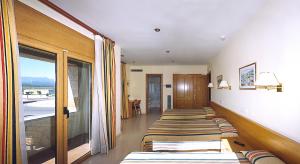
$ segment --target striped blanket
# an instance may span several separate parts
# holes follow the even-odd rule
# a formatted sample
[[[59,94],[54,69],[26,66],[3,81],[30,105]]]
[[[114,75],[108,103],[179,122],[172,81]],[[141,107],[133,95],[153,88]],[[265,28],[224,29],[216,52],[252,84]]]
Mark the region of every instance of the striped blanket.
[[[155,121],[153,125],[149,128],[143,138],[142,143],[142,149],[145,151],[153,151],[153,146],[150,145],[154,142],[163,142],[167,141],[171,142],[186,141],[220,141],[222,137],[236,137],[237,133],[235,129],[229,123],[225,124],[225,122],[221,122],[225,126],[219,126],[215,119],[213,120],[204,120],[198,119],[200,120],[159,120]],[[221,121],[218,119],[219,123]],[[189,150],[192,151],[194,150]]]
[[[138,163],[147,164],[151,163],[162,164],[177,164],[181,163],[196,164],[218,164],[222,163],[233,164],[250,164],[250,163],[246,157],[241,153],[228,153],[200,152],[173,152],[169,153],[165,152],[133,152],[126,156],[124,160],[120,163],[123,164],[127,164]]]
[[[162,120],[176,120],[199,119],[204,119],[209,118],[215,116],[215,114],[214,110],[210,108],[205,108],[207,109],[176,109],[168,110],[163,113],[161,117]]]

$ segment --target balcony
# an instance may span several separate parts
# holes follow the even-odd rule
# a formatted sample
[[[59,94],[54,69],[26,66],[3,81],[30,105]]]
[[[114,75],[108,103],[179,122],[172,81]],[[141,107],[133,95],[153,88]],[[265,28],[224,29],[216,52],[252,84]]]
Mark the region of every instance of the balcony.
[[[56,134],[55,105],[55,97],[47,96],[27,95],[23,95],[24,115],[26,138],[27,154],[29,163],[50,163],[54,162],[55,155],[56,149]],[[72,110],[70,113],[68,128],[68,156],[71,158],[76,159],[81,156],[84,155],[90,151],[90,147],[89,143],[90,139],[89,132],[89,124],[83,116],[83,112],[79,110]]]

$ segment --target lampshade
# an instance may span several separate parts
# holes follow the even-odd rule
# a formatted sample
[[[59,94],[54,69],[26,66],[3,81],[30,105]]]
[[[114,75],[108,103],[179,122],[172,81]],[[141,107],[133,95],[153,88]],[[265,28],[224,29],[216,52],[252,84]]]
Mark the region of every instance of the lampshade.
[[[274,73],[266,72],[261,72],[255,83],[256,86],[269,87],[276,86],[280,85],[280,84],[277,79]]]
[[[209,88],[213,88],[214,87],[213,83],[209,83],[208,86]]]
[[[219,86],[221,88],[229,88],[229,85],[227,81],[223,80],[222,80]]]

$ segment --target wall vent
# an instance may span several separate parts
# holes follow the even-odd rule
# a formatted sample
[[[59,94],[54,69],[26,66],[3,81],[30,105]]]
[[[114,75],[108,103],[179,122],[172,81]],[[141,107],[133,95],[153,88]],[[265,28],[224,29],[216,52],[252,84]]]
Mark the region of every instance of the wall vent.
[[[143,72],[143,69],[131,69],[131,72]]]

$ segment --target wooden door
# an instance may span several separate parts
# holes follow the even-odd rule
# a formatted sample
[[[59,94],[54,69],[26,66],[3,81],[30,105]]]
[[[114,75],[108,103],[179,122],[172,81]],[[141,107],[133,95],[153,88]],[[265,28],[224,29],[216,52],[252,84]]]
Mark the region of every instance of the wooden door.
[[[185,80],[185,103],[184,107],[185,109],[189,108],[189,109],[193,108],[194,104],[194,88],[195,90],[194,81],[194,75],[185,75],[184,82]]]
[[[208,85],[208,80],[207,76],[199,75],[195,75],[194,78],[194,108],[202,108],[203,106],[207,106],[208,98],[208,90],[207,83]]]
[[[174,108],[184,108],[185,106],[185,76],[183,75],[174,75],[173,78],[173,104]]]
[[[208,99],[208,89],[207,87],[208,83],[207,76],[196,74],[188,74],[190,75],[182,74],[174,74],[173,77],[173,87],[174,85],[173,92],[173,107],[179,109],[185,109],[200,108],[207,105]]]

